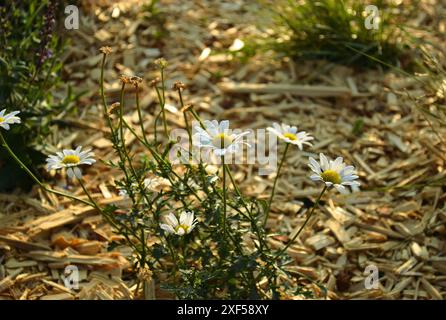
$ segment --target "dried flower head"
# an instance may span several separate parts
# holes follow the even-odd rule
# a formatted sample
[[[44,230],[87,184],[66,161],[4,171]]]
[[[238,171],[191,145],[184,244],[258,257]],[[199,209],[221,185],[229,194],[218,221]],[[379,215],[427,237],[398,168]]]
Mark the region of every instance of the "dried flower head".
[[[112,53],[113,52],[112,48],[108,46],[103,46],[105,47],[101,47],[100,50],[104,55],[107,55]]]
[[[127,84],[131,83],[131,77],[124,75],[120,75],[119,80],[120,78],[120,80],[123,84]]]
[[[141,77],[135,76],[131,76],[130,79],[131,85],[132,83],[135,87],[139,87],[140,83],[141,84],[143,80]]]
[[[181,91],[185,89],[186,85],[182,82],[180,81],[176,81],[173,85],[173,89],[176,90],[181,90]]]

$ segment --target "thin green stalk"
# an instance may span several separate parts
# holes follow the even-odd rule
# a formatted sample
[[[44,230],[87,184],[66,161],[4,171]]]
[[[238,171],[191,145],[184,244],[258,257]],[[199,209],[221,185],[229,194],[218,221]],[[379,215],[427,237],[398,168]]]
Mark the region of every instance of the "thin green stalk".
[[[120,230],[119,226],[116,223],[112,218],[107,215],[92,197],[86,188],[81,178],[76,177],[84,192],[87,196],[91,202],[93,207],[97,209],[116,230]],[[134,246],[132,242],[126,233],[125,233],[119,232],[124,235],[129,244],[141,255],[139,251],[136,246]],[[129,230],[136,239],[138,237],[137,236],[133,230]],[[127,226],[126,229],[128,229]]]
[[[167,123],[165,111],[165,91],[164,72],[164,68],[161,68],[161,82],[162,88],[161,86],[162,92],[162,96],[163,102],[161,107],[162,111],[163,123],[165,134],[168,140],[169,138],[167,127]]]
[[[229,168],[225,163],[224,165],[226,170],[230,178],[232,184],[238,197],[240,197],[241,200],[243,205],[249,216],[242,214],[244,217],[251,221],[251,225],[252,225],[259,241],[260,245],[260,251],[263,251],[263,246],[268,247],[267,243],[263,240],[265,240],[260,234],[260,230],[259,230],[254,218],[252,216],[252,210],[249,210],[248,206],[243,197]]]
[[[163,101],[161,95],[157,86],[155,84],[155,87],[154,87],[157,94],[157,95],[161,110],[159,111],[154,120],[154,136],[155,146],[157,143],[157,127],[158,121],[161,115],[163,108]]]
[[[76,177],[82,188],[84,192],[87,196],[92,204],[93,204],[94,208],[96,208],[102,215],[103,213],[103,211],[97,203],[92,197],[88,191],[83,183],[81,178],[77,177]]]
[[[125,86],[125,82],[123,82],[121,87],[120,96],[120,111],[119,115],[120,119],[119,127],[122,146],[125,152],[126,147],[125,142],[124,132],[123,131],[124,127],[123,122],[124,104],[124,98]]]
[[[265,213],[265,217],[263,225],[264,226],[266,225],[268,217],[270,212],[271,206],[275,192],[276,186],[280,175],[281,169],[284,163],[285,158],[290,145],[291,144],[287,143],[279,165],[277,173],[274,181],[273,186],[269,200],[267,208]]]
[[[141,270],[144,270],[146,263],[146,243],[145,236],[144,227],[141,227],[141,242],[142,250],[140,262],[140,266]],[[146,288],[145,281],[143,281],[143,296],[146,297]]]
[[[227,164],[224,164],[224,166],[229,177],[236,193],[238,197],[240,197],[241,200],[243,205],[248,213],[250,213],[250,211],[242,195],[230,170]],[[245,215],[244,214],[245,218],[250,218]]]
[[[125,87],[125,83],[123,82],[120,95],[120,110],[119,114],[120,120],[119,126],[122,145],[122,149],[124,156],[124,164],[126,159],[128,161],[131,173],[133,174],[134,179],[138,181],[138,185],[141,193],[147,202],[148,200],[145,191],[145,189],[142,184],[136,173],[136,171],[133,166],[132,161],[126,146],[124,133],[123,128],[124,130],[124,101]],[[139,104],[138,91],[138,87],[136,87],[136,96],[137,106],[139,118],[141,125],[142,133],[145,140],[147,142],[145,135]],[[126,125],[128,128],[129,126],[127,123]]]
[[[207,129],[206,128],[204,124],[199,116],[193,108],[191,108],[190,111],[194,117],[200,124],[200,125],[203,129]]]
[[[114,137],[114,132],[110,117],[109,118],[108,113],[106,99],[104,91],[104,71],[106,58],[107,54],[103,54],[102,65],[101,63],[100,83],[100,94],[102,99],[103,109],[104,116],[107,120],[108,125],[111,131],[112,137]]]
[[[319,195],[315,203],[307,217],[303,224],[296,234],[293,237],[286,245],[285,247],[276,254],[276,258],[280,257],[289,247],[300,234],[312,216],[314,212],[316,207],[318,207],[320,200],[323,195],[327,189],[327,188],[326,184],[323,189]]]
[[[69,198],[80,202],[90,206],[94,206],[93,204],[87,201],[66,193],[52,189],[48,187],[37,178],[32,172],[15,154],[9,146],[3,136],[1,132],[0,133],[0,141],[2,145],[3,145],[10,155],[19,165],[38,185],[46,191],[51,193]]]
[[[187,115],[187,111],[183,111],[183,115],[185,122],[186,129],[188,134],[189,142],[189,161],[192,157],[192,135]],[[182,110],[184,110],[184,103],[182,95],[181,88],[178,88],[178,93]]]
[[[140,86],[136,85],[136,104],[139,120],[142,133],[143,138],[146,143],[148,144],[148,142],[145,131],[144,126],[142,114],[140,106],[139,97],[139,87]]]
[[[168,236],[166,236],[166,240],[168,248],[171,254],[172,260],[174,264],[173,275],[175,281],[176,275],[176,274],[178,267],[178,261],[177,256],[174,251],[172,247],[172,245],[170,241],[169,240]]]
[[[223,238],[225,242],[226,234],[226,221],[227,215],[226,200],[227,196],[226,183],[226,170],[224,160],[224,156],[221,157],[223,172],[223,223]]]

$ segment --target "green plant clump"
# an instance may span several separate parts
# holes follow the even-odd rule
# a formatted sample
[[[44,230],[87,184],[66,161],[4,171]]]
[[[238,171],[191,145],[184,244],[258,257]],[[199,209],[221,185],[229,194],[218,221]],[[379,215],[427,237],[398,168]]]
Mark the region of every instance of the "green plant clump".
[[[0,3],[0,110],[19,110],[23,125],[11,128],[6,135],[6,141],[16,147],[16,151],[23,161],[35,171],[36,166],[44,162],[44,156],[41,151],[45,138],[49,133],[49,125],[52,117],[62,105],[55,106],[50,90],[60,81],[59,72],[61,67],[60,58],[62,42],[55,34],[57,6],[55,1],[28,0],[24,1],[8,1]],[[6,154],[0,153],[0,192],[17,187],[27,188],[31,185],[29,177]]]
[[[275,2],[273,11],[277,19],[273,31],[276,35],[271,45],[275,50],[295,59],[324,59],[332,62],[363,67],[376,67],[380,62],[384,65],[399,66],[408,62],[407,52],[404,42],[404,29],[399,24],[399,9],[385,0],[372,2],[377,9],[376,13],[365,9],[371,2],[360,0],[329,0],[291,1],[285,0]],[[374,25],[375,20],[379,23]]]

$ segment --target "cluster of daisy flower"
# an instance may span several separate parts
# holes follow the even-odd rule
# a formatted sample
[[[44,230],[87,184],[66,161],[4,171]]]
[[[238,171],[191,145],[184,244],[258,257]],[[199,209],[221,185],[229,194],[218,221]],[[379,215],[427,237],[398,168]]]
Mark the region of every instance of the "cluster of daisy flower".
[[[198,132],[194,136],[194,140],[197,146],[201,148],[208,148],[212,150],[216,156],[224,156],[225,154],[238,152],[243,145],[251,146],[243,141],[243,137],[249,134],[248,130],[239,134],[229,133],[229,120],[224,120],[219,123],[217,120],[210,121],[206,120],[204,123],[204,128],[196,125],[194,129]],[[358,177],[353,166],[348,166],[343,162],[343,158],[339,157],[334,160],[330,160],[322,153],[320,153],[320,164],[312,157],[309,158],[309,167],[314,173],[310,178],[314,181],[323,181],[327,187],[334,187],[343,194],[347,192],[345,186],[349,186],[356,187],[360,185],[359,182],[355,181]],[[298,131],[298,127],[285,124],[273,123],[273,127],[268,127],[267,130],[288,144],[297,146],[302,151],[305,145],[312,146],[311,142],[314,138],[305,131]]]
[[[250,132],[246,131],[238,134],[229,132],[229,121],[206,120],[199,126],[195,126],[194,144],[200,148],[211,149],[216,156],[223,157],[227,154],[238,152],[244,145],[251,146],[242,139]],[[319,162],[310,156],[308,165],[313,172],[310,180],[323,182],[327,188],[335,187],[341,193],[348,193],[346,185],[356,189],[359,185],[358,176],[354,167],[345,164],[342,157],[338,157],[334,160],[328,159],[324,154],[320,153]],[[81,146],[74,149],[66,149],[47,158],[47,170],[66,169],[67,175],[71,178],[81,179],[82,173],[80,166],[85,165],[91,165],[96,162],[94,154],[90,149],[84,151]],[[314,138],[304,131],[298,131],[298,127],[285,124],[274,124],[266,129],[289,145],[295,145],[302,151],[305,145],[312,146],[311,142]],[[185,212],[180,215],[179,222],[172,212],[164,218],[166,222],[159,226],[169,234],[184,235],[190,233],[197,223],[192,212]],[[170,185],[169,180],[159,177],[143,179],[143,188],[158,193],[162,188]],[[4,109],[0,113],[0,127],[8,131],[11,124],[20,123],[20,119],[17,115],[18,111],[7,113]],[[127,192],[124,188],[120,188],[118,193],[122,196],[127,196]]]

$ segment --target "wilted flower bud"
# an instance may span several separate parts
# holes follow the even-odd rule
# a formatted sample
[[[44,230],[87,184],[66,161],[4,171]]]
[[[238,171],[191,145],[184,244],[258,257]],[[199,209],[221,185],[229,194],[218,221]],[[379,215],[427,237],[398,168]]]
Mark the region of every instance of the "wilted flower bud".
[[[131,78],[130,76],[130,82],[136,87],[140,87],[138,86],[142,83],[143,79],[137,76],[132,76]]]
[[[100,50],[104,55],[107,55],[113,52],[112,48],[108,46],[103,46],[105,47],[101,47]]]
[[[131,78],[128,76],[124,75],[120,75],[120,77],[119,78],[122,83],[125,84],[131,83]]]
[[[180,81],[176,81],[173,85],[173,89],[176,90],[181,90],[181,91],[185,89],[186,85]]]

